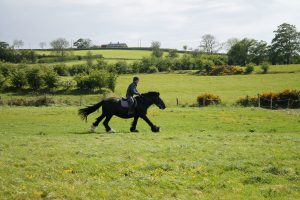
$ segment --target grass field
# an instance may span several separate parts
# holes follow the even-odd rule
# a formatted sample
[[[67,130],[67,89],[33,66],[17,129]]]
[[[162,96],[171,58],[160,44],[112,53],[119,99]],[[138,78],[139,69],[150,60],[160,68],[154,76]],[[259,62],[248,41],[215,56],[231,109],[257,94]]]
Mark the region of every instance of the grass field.
[[[170,108],[165,111],[151,109],[149,115],[154,122],[162,127],[162,132],[158,134],[152,134],[144,122],[139,122],[138,127],[141,133],[133,134],[128,132],[130,120],[121,120],[114,117],[110,125],[120,132],[116,134],[105,134],[100,126],[97,134],[86,134],[88,124],[80,122],[76,114],[78,108],[70,107],[16,108],[1,107],[0,124],[1,128],[0,135],[0,199],[36,199],[40,198],[57,199],[213,199],[299,199],[299,166],[299,147],[300,122],[299,111],[275,111],[247,108],[228,108],[212,107],[201,109],[183,108]],[[97,117],[98,112],[89,119]]]
[[[88,134],[88,128],[100,112],[93,113],[85,124],[77,115],[78,107],[70,106],[30,107],[18,107],[0,106],[0,199],[300,199],[300,110],[268,110],[256,108],[244,108],[231,106],[240,96],[255,95],[260,92],[277,91],[285,89],[300,89],[300,72],[288,73],[299,68],[292,65],[290,70],[279,66],[280,73],[213,77],[171,73],[149,74],[141,74],[139,88],[140,92],[159,91],[168,108],[162,111],[154,107],[149,110],[149,118],[157,125],[161,127],[161,132],[156,134],[152,133],[146,123],[140,120],[138,124],[139,133],[129,133],[131,120],[112,119],[110,126],[117,130],[117,134],[106,134],[101,124],[95,134]],[[197,96],[205,91],[221,96],[224,105],[201,108],[176,107],[176,97],[181,104],[194,104]],[[132,75],[123,75],[118,78],[115,96],[123,96],[127,86],[131,81]],[[100,95],[84,95],[84,104],[97,102]],[[54,97],[78,101],[81,96],[75,95],[59,95]],[[1,94],[1,98],[10,98],[10,94]],[[275,70],[273,65],[269,71]],[[13,98],[21,96],[13,94]]]

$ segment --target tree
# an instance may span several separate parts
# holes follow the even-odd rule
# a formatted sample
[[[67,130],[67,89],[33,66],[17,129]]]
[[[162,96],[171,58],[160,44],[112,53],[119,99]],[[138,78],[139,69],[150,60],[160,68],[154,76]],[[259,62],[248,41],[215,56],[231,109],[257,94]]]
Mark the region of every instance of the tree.
[[[41,88],[43,84],[43,76],[42,72],[40,68],[33,68],[28,70],[26,75],[27,81],[32,90],[37,90]]]
[[[235,38],[231,38],[227,40],[223,46],[223,47],[226,53],[227,52],[232,48],[230,47],[234,46],[238,41],[239,43],[239,39]]]
[[[299,55],[300,49],[300,33],[298,32],[297,31],[296,26],[290,24],[284,23],[283,23],[274,31],[275,35],[274,39],[272,41],[270,52],[270,56],[272,61],[274,64],[276,63],[282,58],[286,64],[290,64],[292,56]]]
[[[13,48],[17,48],[18,49],[24,46],[24,42],[21,40],[17,40],[17,39],[13,41],[13,46],[12,44]]]
[[[7,49],[9,46],[9,44],[5,42],[1,41],[0,42],[0,49]]]
[[[85,39],[82,38],[78,39],[76,42],[75,41],[73,45],[75,46],[79,49],[86,49],[90,48],[91,44],[91,40],[89,39]]]
[[[175,49],[170,49],[169,52],[169,56],[168,54],[169,58],[177,58],[178,57],[177,50]]]
[[[184,51],[187,51],[188,46],[186,45],[184,45],[183,48]]]
[[[26,87],[27,82],[25,70],[23,69],[19,69],[15,70],[11,75],[10,78],[12,86],[17,89],[22,89],[25,85]]]
[[[47,70],[45,74],[44,72],[43,79],[45,84],[47,88],[48,89],[50,90],[57,87],[59,80],[58,74],[52,70]]]
[[[93,57],[93,53],[90,51],[88,51],[86,55],[86,58],[87,66],[92,67],[93,65],[93,59],[92,61]]]
[[[70,47],[69,46],[69,42],[65,39],[63,38],[59,38],[55,40],[54,40],[50,43],[51,47],[60,55],[63,57],[64,55],[65,57],[65,52],[66,48]]]
[[[216,40],[215,36],[209,34],[205,34],[207,35],[202,36],[202,38],[199,48],[200,46],[201,51],[208,53],[214,53],[218,52],[220,45],[218,41]]]
[[[253,40],[253,42],[251,46],[249,48],[249,61],[255,63],[257,65],[261,64],[262,62],[267,60],[268,56],[268,46],[267,42],[263,41],[259,41]]]
[[[45,45],[46,47],[46,42],[40,42],[39,45],[41,49],[44,49]]]
[[[161,43],[158,41],[153,41],[151,44],[152,51],[152,55],[158,58],[161,58],[163,55],[163,51],[159,48],[161,47]]]
[[[240,65],[244,66],[248,63],[250,62],[249,53],[250,48],[256,40],[250,39],[244,38],[244,39],[238,42],[234,45],[231,48],[228,53],[228,63],[231,65]]]

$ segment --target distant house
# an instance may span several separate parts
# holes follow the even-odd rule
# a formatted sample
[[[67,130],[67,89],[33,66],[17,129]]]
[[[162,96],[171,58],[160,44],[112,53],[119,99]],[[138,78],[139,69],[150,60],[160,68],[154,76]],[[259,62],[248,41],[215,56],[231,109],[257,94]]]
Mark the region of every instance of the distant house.
[[[119,43],[113,43],[105,44],[101,45],[101,48],[128,48],[127,44],[125,43],[121,43],[117,42]]]

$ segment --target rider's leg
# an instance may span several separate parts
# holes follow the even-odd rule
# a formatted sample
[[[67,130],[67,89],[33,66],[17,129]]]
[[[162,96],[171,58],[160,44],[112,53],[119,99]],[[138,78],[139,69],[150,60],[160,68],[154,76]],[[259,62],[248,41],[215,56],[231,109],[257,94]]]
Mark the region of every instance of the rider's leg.
[[[129,105],[128,112],[129,115],[134,113],[134,101],[133,97],[128,97],[128,101]]]

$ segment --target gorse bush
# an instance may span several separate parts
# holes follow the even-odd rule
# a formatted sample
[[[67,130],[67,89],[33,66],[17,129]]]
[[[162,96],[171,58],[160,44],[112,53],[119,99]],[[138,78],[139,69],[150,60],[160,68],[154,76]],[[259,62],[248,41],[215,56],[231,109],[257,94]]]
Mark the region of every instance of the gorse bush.
[[[237,102],[238,105],[247,106],[252,106],[256,107],[260,105],[260,107],[267,108],[277,109],[282,108],[299,108],[300,106],[300,91],[298,90],[284,90],[284,91],[276,93],[268,92],[270,93],[263,93],[256,97],[251,97],[247,96],[239,99]]]
[[[205,93],[206,94],[199,95],[197,98],[197,102],[199,106],[205,106],[215,104],[220,104],[221,102],[221,100],[219,96],[213,94]]]
[[[217,76],[220,75],[234,75],[243,74],[244,72],[243,68],[239,67],[226,65],[221,65],[223,66],[212,66],[210,70],[206,71],[207,75]]]

